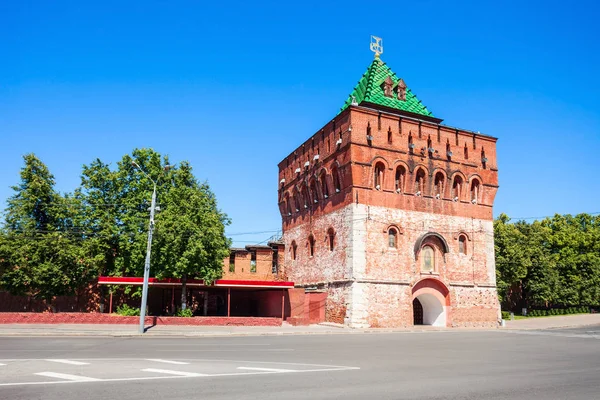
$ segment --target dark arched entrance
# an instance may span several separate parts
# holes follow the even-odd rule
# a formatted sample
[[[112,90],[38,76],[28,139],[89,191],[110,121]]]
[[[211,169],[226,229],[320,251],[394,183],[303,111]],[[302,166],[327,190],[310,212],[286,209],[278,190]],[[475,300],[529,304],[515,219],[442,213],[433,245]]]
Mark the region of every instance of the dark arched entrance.
[[[414,325],[423,325],[423,308],[421,303],[416,297],[413,301],[413,317]]]

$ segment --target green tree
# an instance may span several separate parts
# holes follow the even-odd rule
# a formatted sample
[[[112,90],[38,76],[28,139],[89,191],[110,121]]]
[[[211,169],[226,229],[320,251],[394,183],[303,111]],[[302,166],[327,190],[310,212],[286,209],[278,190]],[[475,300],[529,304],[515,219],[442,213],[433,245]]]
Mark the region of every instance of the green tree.
[[[111,171],[108,165],[97,160],[83,168],[81,188],[76,192],[83,205],[82,222],[89,234],[86,240],[86,246],[94,255],[94,261],[102,274],[116,276],[142,276],[146,252],[147,229],[153,181],[157,183],[158,203],[161,209],[155,216],[155,233],[152,247],[151,274],[158,277],[178,277],[182,279],[182,304],[186,306],[186,282],[188,278],[198,278],[210,283],[221,276],[223,259],[227,257],[229,242],[224,233],[224,228],[229,222],[228,217],[218,209],[216,199],[207,184],[200,184],[193,175],[191,166],[186,161],[168,170],[169,160],[151,149],[135,149],[131,155],[125,155],[117,165],[116,170]],[[133,166],[133,162],[140,166],[141,171]]]
[[[197,278],[202,279],[209,284],[222,275],[223,261],[229,254],[230,241],[225,235],[224,229],[230,222],[227,216],[218,209],[216,198],[206,183],[199,184],[193,175],[191,166],[186,162],[182,162],[179,167],[173,170],[170,176],[171,181],[167,191],[160,196],[162,210],[157,218],[157,261],[161,267],[158,276],[169,276],[181,278],[182,282],[182,293],[181,297],[182,309],[185,310],[187,305],[186,284],[188,278]]]
[[[494,222],[494,233],[496,264],[497,287],[500,299],[504,304],[516,302],[513,298],[513,290],[521,285],[522,279],[526,277],[528,269],[531,265],[531,259],[524,243],[526,242],[526,237],[515,225],[510,223],[510,218],[505,214],[501,214]]]
[[[0,258],[3,272],[0,278],[0,286],[14,295],[26,295],[45,300],[50,306],[55,296],[74,294],[83,284],[88,282],[93,270],[84,250],[80,244],[82,238],[75,228],[68,204],[71,199],[67,196],[62,196],[54,190],[54,178],[45,165],[33,154],[24,155],[25,165],[20,172],[21,180],[20,184],[12,188],[15,193],[8,200],[0,249]]]

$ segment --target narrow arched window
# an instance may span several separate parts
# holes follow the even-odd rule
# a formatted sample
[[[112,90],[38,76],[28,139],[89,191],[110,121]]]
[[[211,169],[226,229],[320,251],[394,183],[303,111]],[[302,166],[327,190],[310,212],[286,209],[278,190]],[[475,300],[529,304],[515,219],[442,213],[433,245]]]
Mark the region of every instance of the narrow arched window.
[[[444,183],[445,179],[443,173],[439,172],[437,172],[435,176],[434,184],[435,196],[438,200],[439,199],[443,197],[444,189]]]
[[[334,245],[335,233],[333,229],[334,228],[329,228],[327,234],[329,247],[330,251],[333,251],[334,249]]]
[[[462,254],[466,254],[466,239],[465,235],[460,235],[459,238],[459,253]]]
[[[314,256],[315,246],[315,240],[313,236],[314,235],[310,235],[308,239],[309,251],[309,256],[312,257]]]
[[[465,142],[464,151],[464,159],[468,159],[468,148]]]
[[[291,199],[289,195],[289,194],[286,193],[284,200],[284,209],[285,215],[290,216],[291,214]]]
[[[397,248],[397,239],[398,233],[396,229],[392,227],[388,231],[388,247],[393,248]]]
[[[422,272],[433,272],[435,269],[435,254],[434,249],[430,246],[427,245],[422,248],[421,253],[421,268]]]
[[[327,182],[327,176],[325,172],[323,171],[321,174],[320,180],[321,186],[321,190],[323,198],[326,199],[329,197],[329,190]]]
[[[403,166],[399,166],[396,168],[395,179],[395,189],[397,193],[402,193],[404,190],[405,178],[406,174],[406,170]]]
[[[454,177],[452,188],[452,192],[451,194],[453,201],[459,201],[461,196],[461,192],[463,181],[461,177],[457,175],[457,176]]]
[[[387,135],[388,139],[388,143],[391,144],[392,144],[393,139],[392,130],[391,132],[391,127],[389,127],[388,130]]]
[[[311,181],[310,188],[311,196],[313,203],[318,203],[318,195],[316,183],[314,179]]]
[[[297,254],[297,245],[295,241],[292,241],[291,245],[292,259],[292,260],[296,260]]]
[[[381,190],[382,188],[384,176],[384,171],[385,167],[381,162],[377,162],[375,166],[374,171],[374,188],[377,190]]]
[[[296,194],[294,197],[295,212],[299,212],[301,208],[301,201],[300,197],[301,197],[299,192],[296,192]]]
[[[415,179],[415,195],[420,196],[424,195],[425,182],[426,178],[425,173],[423,169],[419,169],[417,172]]]
[[[334,189],[336,193],[340,192],[341,188],[340,182],[338,169],[334,167],[332,170],[332,174],[334,186]]]
[[[308,207],[310,203],[310,199],[307,187],[304,185],[302,190],[302,194],[303,206],[305,209],[308,208]]]
[[[479,180],[475,179],[473,179],[471,185],[471,202],[475,204],[479,201],[480,191],[480,185]]]

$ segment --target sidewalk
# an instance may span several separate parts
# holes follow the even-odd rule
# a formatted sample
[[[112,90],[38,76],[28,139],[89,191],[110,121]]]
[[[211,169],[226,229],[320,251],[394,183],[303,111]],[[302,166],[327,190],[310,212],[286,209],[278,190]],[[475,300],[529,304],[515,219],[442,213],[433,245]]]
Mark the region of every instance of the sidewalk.
[[[595,314],[584,314],[560,316],[542,317],[535,317],[511,321],[509,320],[506,321],[506,329],[526,330],[545,329],[551,329],[575,327],[591,325],[600,325],[600,313]]]
[[[324,324],[305,326],[293,326],[285,323],[281,326],[171,326],[159,325],[148,328],[146,333],[142,335],[138,333],[138,326],[134,325],[86,324],[0,324],[0,337],[19,336],[97,336],[120,337],[210,337],[235,336],[265,336],[339,334],[356,334],[428,332],[448,332],[485,331],[490,329],[476,328],[439,328],[428,326],[419,326],[408,328],[388,328],[354,329],[334,324]],[[528,330],[573,327],[591,325],[600,325],[600,314],[582,314],[582,315],[542,317],[510,321],[506,321],[506,328],[500,329],[517,330]]]

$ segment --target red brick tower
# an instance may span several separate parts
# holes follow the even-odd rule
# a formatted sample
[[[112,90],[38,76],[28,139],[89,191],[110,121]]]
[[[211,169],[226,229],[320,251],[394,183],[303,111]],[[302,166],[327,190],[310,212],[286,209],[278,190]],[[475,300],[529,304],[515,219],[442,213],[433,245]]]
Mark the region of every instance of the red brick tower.
[[[279,203],[282,216],[285,247],[285,273],[299,288],[327,291],[326,320],[356,327],[403,327],[421,324],[440,326],[496,326],[499,316],[499,304],[496,292],[492,208],[497,189],[496,139],[486,135],[443,125],[416,97],[401,79],[377,55],[337,116],[279,163]]]

